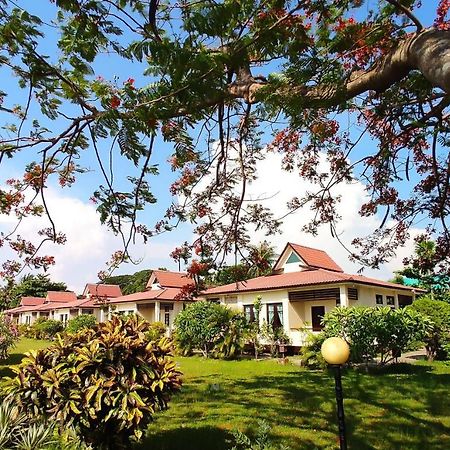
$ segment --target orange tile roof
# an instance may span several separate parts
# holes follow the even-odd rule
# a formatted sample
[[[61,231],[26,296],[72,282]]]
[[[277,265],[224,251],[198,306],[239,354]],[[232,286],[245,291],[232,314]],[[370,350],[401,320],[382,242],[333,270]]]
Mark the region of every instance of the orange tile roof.
[[[33,306],[41,304],[43,304],[45,300],[45,298],[41,297],[36,297],[28,296],[26,297],[22,297],[20,304],[20,306]]]
[[[339,272],[343,272],[342,268],[324,251],[322,250],[304,246],[292,243],[288,243],[297,254],[305,261],[308,266],[315,268],[320,268],[333,271]]]
[[[84,293],[92,296],[93,297],[113,297],[111,298],[122,296],[121,288],[117,285],[107,284],[100,284],[88,283],[85,288]]]
[[[296,272],[278,274],[255,278],[245,281],[212,288],[205,291],[203,295],[213,295],[229,293],[249,292],[254,291],[269,290],[327,284],[349,282],[368,285],[406,290],[411,291],[413,288],[393,283],[383,281],[359,275],[353,275],[342,273],[321,269],[314,269]]]
[[[49,302],[56,302],[63,303],[72,301],[77,300],[77,297],[75,293],[70,291],[48,291],[47,294],[46,300]]]
[[[107,304],[125,303],[132,302],[138,302],[147,300],[152,301],[160,300],[173,301],[178,301],[174,299],[180,292],[180,288],[164,288],[160,289],[156,289],[140,292],[135,293],[112,299],[107,302]]]
[[[180,288],[188,284],[193,284],[193,280],[189,277],[187,273],[183,272],[177,272],[158,270],[154,270],[151,275],[155,275],[158,282],[161,287],[166,288]],[[152,287],[147,284],[147,288]]]

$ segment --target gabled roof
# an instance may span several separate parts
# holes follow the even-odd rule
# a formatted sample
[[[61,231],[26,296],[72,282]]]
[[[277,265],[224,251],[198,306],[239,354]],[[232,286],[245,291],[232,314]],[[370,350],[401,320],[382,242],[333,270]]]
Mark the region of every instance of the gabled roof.
[[[177,301],[176,298],[179,293],[180,293],[181,289],[177,288],[164,288],[160,289],[147,290],[143,292],[139,292],[127,295],[109,300],[106,304],[126,303],[131,302],[154,301],[158,300],[159,301],[163,300],[168,301]]]
[[[20,306],[33,306],[41,304],[43,304],[45,300],[45,298],[41,297],[36,297],[29,296],[25,297],[22,297],[21,301],[20,302]]]
[[[75,293],[70,291],[49,291],[47,292],[46,301],[49,302],[54,302],[63,303],[72,301],[77,300],[77,297]]]
[[[180,288],[188,284],[194,284],[193,280],[189,277],[187,273],[183,272],[176,272],[160,270],[154,270],[150,276],[149,280],[146,287],[148,290],[157,281],[159,285],[163,288]]]
[[[337,272],[343,272],[342,268],[324,251],[322,250],[309,247],[292,243],[287,243],[284,249],[279,258],[275,263],[274,268],[276,268],[279,262],[289,249],[295,252],[305,263],[308,267],[313,268],[317,268],[324,269]]]
[[[213,295],[268,290],[272,290],[286,288],[297,288],[305,286],[342,283],[353,283],[367,285],[371,285],[380,287],[412,291],[411,287],[383,281],[359,275],[354,275],[322,269],[309,270],[271,275],[255,278],[245,281],[216,287],[209,289],[202,294],[207,295]]]
[[[88,283],[85,287],[83,294],[84,296],[99,297],[104,297],[113,298],[117,297],[122,296],[121,289],[119,285],[105,284],[100,284]]]

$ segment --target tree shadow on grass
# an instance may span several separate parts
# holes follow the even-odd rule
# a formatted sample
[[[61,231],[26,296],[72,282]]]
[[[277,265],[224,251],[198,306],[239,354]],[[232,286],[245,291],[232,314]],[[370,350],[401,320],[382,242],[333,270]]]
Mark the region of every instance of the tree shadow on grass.
[[[14,366],[20,364],[20,363],[25,356],[24,354],[20,353],[13,353],[8,356],[8,358],[3,361],[0,362],[0,380],[4,377],[10,377],[15,376],[15,373],[12,371],[11,366]]]
[[[150,424],[149,431],[145,439],[141,443],[133,445],[133,450],[148,450],[146,449],[158,450],[225,450],[233,447],[230,443],[232,439],[231,433],[217,427],[183,427],[175,429],[165,430],[161,430],[152,433]]]

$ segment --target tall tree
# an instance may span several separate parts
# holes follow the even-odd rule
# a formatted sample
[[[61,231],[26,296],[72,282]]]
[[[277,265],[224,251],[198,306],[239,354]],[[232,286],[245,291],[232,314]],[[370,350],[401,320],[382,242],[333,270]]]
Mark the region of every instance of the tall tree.
[[[394,254],[396,247],[407,242],[410,226],[420,219],[446,255],[450,250],[450,235],[447,223],[449,208],[450,158],[449,154],[450,60],[449,1],[427,2],[416,0],[243,0],[162,2],[143,0],[59,0],[39,2],[39,17],[28,12],[29,2],[0,0],[0,62],[3,80],[8,73],[18,81],[18,89],[0,93],[0,111],[6,116],[1,137],[0,164],[7,158],[23,158],[27,163],[22,177],[0,181],[0,213],[17,215],[19,222],[31,215],[45,215],[50,223],[39,232],[42,239],[62,243],[64,239],[51,219],[52,207],[45,200],[46,187],[56,178],[63,187],[72,185],[90,163],[92,154],[103,180],[92,192],[102,221],[123,238],[124,251],[115,254],[114,264],[127,256],[128,247],[138,233],[146,240],[187,220],[196,224],[195,232],[218,254],[239,253],[249,242],[254,229],[275,233],[282,219],[264,207],[259,200],[247,198],[247,186],[257,177],[256,164],[271,150],[283,154],[283,167],[316,184],[303,198],[295,197],[288,203],[289,213],[309,206],[317,213],[305,229],[313,233],[324,223],[336,234],[340,203],[336,187],[360,179],[366,186],[368,199],[360,208],[361,217],[384,215],[381,225],[372,234],[354,239],[352,255],[375,267]],[[167,167],[179,176],[169,189],[174,198],[165,215],[154,225],[140,223],[138,213],[156,200],[151,190],[151,177],[166,169],[153,164],[154,147],[163,140],[172,144],[173,152]],[[54,260],[40,254],[41,244],[24,239],[15,229],[0,236],[0,245],[9,245],[19,256],[3,262],[3,276],[13,276],[25,265],[46,269]],[[119,64],[104,64],[104,54],[113,55],[122,66],[142,75],[120,81],[113,75]],[[124,160],[137,169],[117,170]],[[273,138],[268,138],[267,129],[273,129]],[[372,136],[372,147],[363,137]]]

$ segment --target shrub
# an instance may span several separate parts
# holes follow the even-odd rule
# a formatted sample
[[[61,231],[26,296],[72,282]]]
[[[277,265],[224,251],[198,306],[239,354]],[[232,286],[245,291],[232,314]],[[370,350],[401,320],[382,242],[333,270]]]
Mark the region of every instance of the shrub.
[[[18,330],[19,336],[25,337],[28,338],[35,338],[35,330],[29,325],[24,324],[20,324],[19,326],[18,324]]]
[[[147,334],[147,339],[150,341],[157,341],[165,336],[167,328],[166,327],[162,322],[154,322],[149,325],[149,330]]]
[[[450,303],[449,303],[432,299],[428,295],[413,302],[410,308],[428,317],[433,323],[432,327],[424,338],[424,342],[426,347],[428,359],[450,359]]]
[[[320,333],[316,334],[312,333],[308,333],[305,345],[301,349],[300,353],[302,358],[302,365],[311,368],[325,368],[327,364],[326,363],[321,353],[321,347],[323,343],[326,338],[324,333]]]
[[[38,339],[53,339],[59,332],[63,331],[64,327],[62,322],[56,320],[44,318],[38,318],[31,328],[35,331],[35,337]]]
[[[0,359],[7,359],[10,348],[14,345],[18,338],[19,334],[18,328],[16,324],[7,316],[1,313],[0,314]]]
[[[264,321],[263,325],[261,327],[261,334],[263,338],[268,342],[270,350],[271,357],[278,357],[278,351],[279,345],[286,344],[290,344],[290,338],[285,332],[283,327],[274,327],[270,324]]]
[[[192,304],[183,311],[178,314],[175,320],[175,341],[179,349],[183,354],[187,354],[195,349],[200,350],[206,358],[211,354],[218,357],[232,357],[242,346],[245,328],[244,329],[245,321],[242,315],[222,305],[204,301],[200,301]]]
[[[67,327],[66,328],[66,332],[71,333],[76,333],[81,330],[94,327],[96,325],[97,321],[95,316],[91,314],[82,314],[68,321]]]
[[[156,411],[165,408],[171,394],[180,388],[180,373],[170,355],[170,343],[166,338],[156,343],[147,341],[146,334],[149,330],[149,324],[135,316],[125,318],[114,316],[111,320],[75,334],[58,335],[55,343],[46,349],[30,353],[15,370],[17,377],[7,380],[4,389],[23,411],[31,417],[38,417],[42,415],[50,421],[58,421],[62,427],[73,426],[84,440],[96,449],[129,448],[130,436],[140,438]]]
[[[338,307],[326,314],[323,320],[325,337],[340,336],[351,343],[351,361],[356,362],[367,361],[379,355],[381,365],[401,354],[423,339],[432,325],[430,320],[425,316],[409,308],[392,310],[388,307],[379,308],[367,307]]]
[[[282,445],[277,445],[273,443],[270,437],[271,425],[267,422],[263,420],[259,420],[257,430],[249,436],[237,430],[232,432],[235,443],[231,450],[289,450],[289,447]]]
[[[30,421],[26,414],[20,411],[18,407],[14,405],[11,401],[2,401],[0,408],[0,449],[17,450],[30,450],[35,449],[37,450],[46,448],[55,442],[53,433],[54,429],[53,425],[48,424],[41,420]]]

